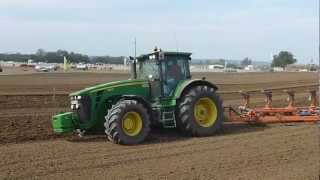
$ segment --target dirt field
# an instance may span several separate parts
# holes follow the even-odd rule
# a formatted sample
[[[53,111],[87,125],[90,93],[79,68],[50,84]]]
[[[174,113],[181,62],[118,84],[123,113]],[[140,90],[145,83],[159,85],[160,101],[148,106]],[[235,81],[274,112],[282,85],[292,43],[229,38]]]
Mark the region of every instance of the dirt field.
[[[58,136],[53,134],[50,124],[50,117],[57,112],[68,110],[69,104],[67,93],[92,85],[113,80],[127,79],[129,76],[125,73],[43,73],[29,74],[7,75],[0,76],[0,159],[0,179],[10,178],[27,179],[128,179],[300,179],[319,179],[320,167],[320,152],[319,141],[320,133],[318,125],[300,124],[261,126],[235,125],[225,124],[222,131],[216,136],[205,138],[187,138],[180,135],[174,130],[154,130],[145,144],[137,146],[120,146],[109,143],[103,135],[91,135],[81,139],[71,136]],[[274,95],[274,103],[279,106],[285,105],[286,96],[282,91],[288,87],[297,91],[297,98],[298,104],[308,105],[306,90],[315,87],[317,75],[313,73],[256,73],[240,74],[211,73],[207,74],[194,74],[195,79],[204,76],[209,80],[219,85],[220,93],[224,100],[224,105],[238,105],[240,96],[236,92],[240,90],[252,91],[254,96],[252,100],[253,105],[263,105],[263,98],[258,91],[263,88],[269,88],[276,89]]]

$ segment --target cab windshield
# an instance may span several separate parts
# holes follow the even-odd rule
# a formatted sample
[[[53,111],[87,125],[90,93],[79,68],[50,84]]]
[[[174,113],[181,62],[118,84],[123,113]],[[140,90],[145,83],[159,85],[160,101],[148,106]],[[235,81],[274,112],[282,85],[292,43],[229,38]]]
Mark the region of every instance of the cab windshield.
[[[137,78],[140,79],[148,79],[150,76],[151,75],[153,79],[159,79],[159,67],[155,61],[143,61],[138,63],[137,74]]]

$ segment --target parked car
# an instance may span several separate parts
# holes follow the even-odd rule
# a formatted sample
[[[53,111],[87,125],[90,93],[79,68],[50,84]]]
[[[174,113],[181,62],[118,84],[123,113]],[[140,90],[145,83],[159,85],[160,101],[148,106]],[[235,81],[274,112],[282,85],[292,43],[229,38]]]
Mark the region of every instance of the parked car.
[[[87,65],[85,64],[77,64],[76,67],[76,69],[85,71],[89,69]]]

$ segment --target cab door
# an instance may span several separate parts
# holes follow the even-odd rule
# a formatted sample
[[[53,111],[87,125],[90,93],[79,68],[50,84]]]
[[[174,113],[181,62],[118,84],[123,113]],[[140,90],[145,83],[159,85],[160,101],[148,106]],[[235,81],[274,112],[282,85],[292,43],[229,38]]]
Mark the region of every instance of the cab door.
[[[188,70],[188,61],[184,59],[170,59],[170,60],[163,61],[161,65],[162,69],[163,85],[163,97],[171,97],[173,94],[177,86],[180,82],[190,78],[190,73]]]

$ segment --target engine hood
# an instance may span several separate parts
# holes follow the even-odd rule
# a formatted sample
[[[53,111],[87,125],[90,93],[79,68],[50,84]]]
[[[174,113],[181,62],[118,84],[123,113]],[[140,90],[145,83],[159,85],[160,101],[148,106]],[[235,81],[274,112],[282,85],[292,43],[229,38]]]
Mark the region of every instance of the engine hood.
[[[107,83],[101,84],[86,88],[82,90],[71,93],[69,96],[79,96],[91,93],[92,92],[94,92],[111,88],[122,86],[137,85],[142,85],[147,84],[149,83],[145,80],[140,80],[132,79],[134,80],[129,79],[129,80],[116,81]]]

